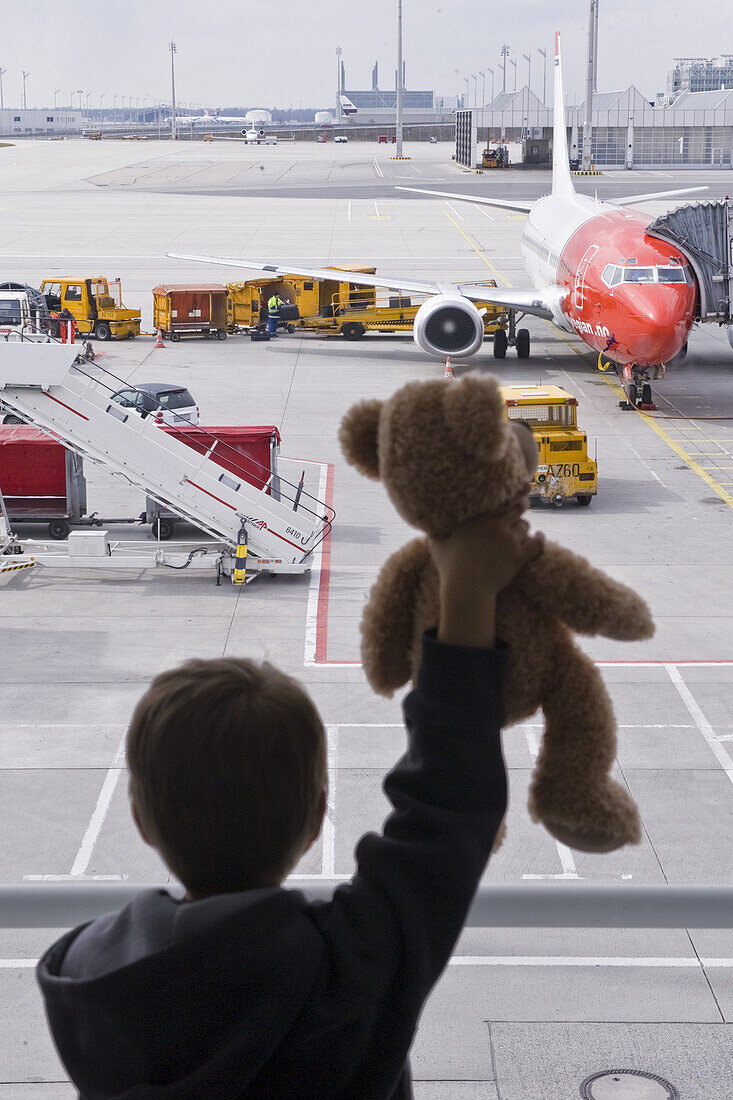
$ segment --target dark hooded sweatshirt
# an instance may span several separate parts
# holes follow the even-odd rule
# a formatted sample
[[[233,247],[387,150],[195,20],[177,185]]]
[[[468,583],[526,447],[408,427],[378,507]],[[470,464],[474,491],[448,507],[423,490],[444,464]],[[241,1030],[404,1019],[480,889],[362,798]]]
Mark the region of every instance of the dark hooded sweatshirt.
[[[236,1098],[404,1100],[412,1095],[408,1056],[422,1006],[452,953],[506,808],[506,777],[499,737],[503,716],[501,697],[507,651],[448,646],[426,634],[418,685],[403,702],[409,748],[385,780],[385,790],[394,807],[381,836],[370,832],[357,844],[355,878],[336,889],[331,901],[310,903],[299,891],[280,888],[259,889],[189,902],[176,900],[163,890],[148,890],[121,911],[75,929],[56,942],[39,962],[38,976],[53,1037],[63,1063],[84,1100],[160,1098]]]

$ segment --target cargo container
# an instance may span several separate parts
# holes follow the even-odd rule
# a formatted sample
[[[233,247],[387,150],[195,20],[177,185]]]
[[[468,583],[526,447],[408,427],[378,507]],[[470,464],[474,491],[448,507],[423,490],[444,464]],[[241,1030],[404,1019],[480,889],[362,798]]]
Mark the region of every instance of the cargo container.
[[[227,290],[222,284],[183,284],[179,285],[161,285],[153,288],[153,324],[155,329],[162,331],[164,337],[174,341],[179,341],[182,335],[199,334],[225,339],[227,334]]]
[[[81,457],[65,448],[61,443],[34,427],[27,426],[1,425],[0,430],[0,486],[9,520],[19,522],[47,522],[49,536],[54,539],[65,539],[72,523],[81,521],[87,509],[86,486]]]

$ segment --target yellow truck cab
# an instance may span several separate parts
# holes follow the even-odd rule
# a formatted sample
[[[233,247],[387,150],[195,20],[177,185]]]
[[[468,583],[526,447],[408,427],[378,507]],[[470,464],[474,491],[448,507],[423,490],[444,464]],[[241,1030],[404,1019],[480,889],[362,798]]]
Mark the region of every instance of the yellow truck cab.
[[[530,498],[561,506],[568,500],[576,500],[579,505],[588,506],[597,492],[597,462],[588,456],[587,436],[577,425],[577,399],[560,387],[552,385],[538,386],[501,386],[505,409],[505,418],[509,421],[523,421],[531,428],[538,448],[538,463],[530,493]]]
[[[75,320],[77,331],[83,335],[93,334],[101,340],[120,339],[140,335],[141,311],[124,308],[122,300],[120,279],[110,280],[103,277],[77,278],[56,277],[43,280],[40,290],[45,297],[51,314],[68,310]]]

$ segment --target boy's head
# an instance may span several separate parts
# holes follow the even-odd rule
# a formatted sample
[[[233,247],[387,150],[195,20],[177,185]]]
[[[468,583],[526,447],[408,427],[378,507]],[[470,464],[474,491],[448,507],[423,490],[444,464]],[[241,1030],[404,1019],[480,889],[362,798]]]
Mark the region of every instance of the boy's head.
[[[272,666],[243,659],[227,658],[212,660],[192,660],[155,678],[136,706],[127,736],[127,757],[133,813],[144,838],[155,847],[192,897],[280,884],[321,829],[327,779],[324,727],[313,702],[297,682]]]

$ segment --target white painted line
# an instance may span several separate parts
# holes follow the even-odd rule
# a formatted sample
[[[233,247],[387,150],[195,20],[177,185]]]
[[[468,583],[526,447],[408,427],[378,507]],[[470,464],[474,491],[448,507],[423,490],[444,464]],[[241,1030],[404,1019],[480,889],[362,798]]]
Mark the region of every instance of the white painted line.
[[[373,202],[374,207],[375,215],[377,218],[381,218],[376,199]]]
[[[446,201],[446,205],[460,221],[465,221],[464,217],[456,209],[450,202]]]
[[[335,815],[336,789],[338,762],[339,725],[330,725],[326,727],[327,741],[327,756],[328,794],[326,812],[323,823],[322,854],[322,875],[329,878],[335,874]]]
[[[347,208],[347,220],[351,222],[352,209],[352,205],[351,201],[348,201]]]
[[[482,207],[478,207],[478,208],[485,217],[489,220],[493,221],[495,220],[493,216],[487,211]]]
[[[83,874],[29,874],[23,876],[24,881],[49,882],[68,882],[91,881],[102,881],[106,882],[127,880],[129,876],[124,874],[91,875]]]
[[[117,765],[121,764],[124,753],[125,741],[124,735],[114,758],[112,767],[108,771],[95,807],[70,872],[72,877],[82,876],[86,873],[92,854],[105,820],[119,779],[124,769]]]
[[[322,560],[323,541],[322,541],[314,551],[309,583],[306,616],[304,655],[304,665],[317,667],[316,662],[317,626],[318,603]],[[319,481],[318,500],[324,499],[328,469],[327,464],[321,463],[321,471]]]
[[[713,730],[683,679],[676,665],[669,664],[664,666],[677,691],[699,730],[715,755],[729,779],[733,784],[733,760]]]
[[[555,841],[562,870],[561,874],[523,874],[522,878],[526,880],[550,879],[555,880],[559,879],[564,880],[576,880],[580,879],[571,849],[555,839]],[[539,743],[536,733],[531,729],[527,729],[525,734],[529,751],[534,764],[539,752]]]
[[[377,174],[380,178],[384,178],[383,173],[374,155],[372,155],[373,162],[375,170]]]
[[[558,956],[554,957],[530,956],[453,956],[450,961],[450,965],[459,966],[540,967],[674,968],[705,969],[733,967],[733,959],[719,958],[676,957],[570,957]]]

